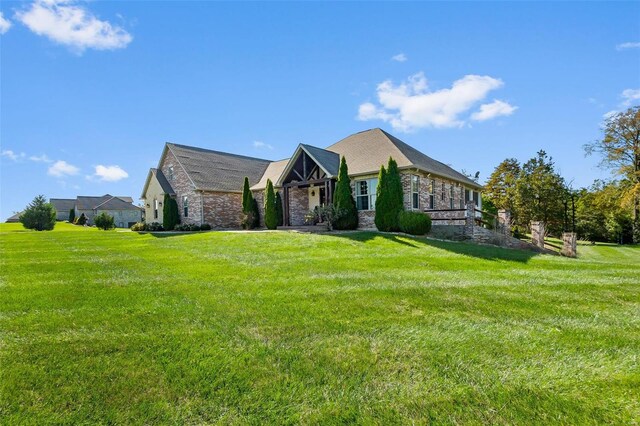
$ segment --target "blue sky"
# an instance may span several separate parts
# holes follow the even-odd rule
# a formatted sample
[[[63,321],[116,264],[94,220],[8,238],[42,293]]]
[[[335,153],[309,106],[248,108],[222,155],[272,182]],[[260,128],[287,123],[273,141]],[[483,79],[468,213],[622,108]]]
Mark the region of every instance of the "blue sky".
[[[322,3],[84,2],[43,0],[35,2],[2,2],[0,25],[0,220],[23,208],[37,193],[56,198],[106,194],[139,196],[149,167],[155,167],[166,141],[273,159],[287,158],[300,142],[325,147],[354,132],[379,126],[434,158],[480,176],[483,182],[498,163],[509,156],[524,161],[543,148],[552,156],[564,177],[579,187],[610,174],[597,168],[598,158],[585,158],[581,146],[599,137],[603,114],[640,103],[640,3],[595,3]]]

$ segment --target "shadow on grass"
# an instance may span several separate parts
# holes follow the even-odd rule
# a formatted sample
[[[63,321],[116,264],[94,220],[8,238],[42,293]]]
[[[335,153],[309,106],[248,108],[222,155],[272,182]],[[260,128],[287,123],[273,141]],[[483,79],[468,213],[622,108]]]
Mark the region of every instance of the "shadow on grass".
[[[537,256],[538,253],[526,250],[512,249],[489,245],[482,245],[469,242],[460,242],[436,240],[423,237],[416,237],[405,235],[367,231],[354,231],[356,232],[335,233],[323,234],[329,236],[348,239],[352,241],[365,243],[376,238],[381,238],[391,242],[414,248],[431,247],[448,251],[458,254],[468,256],[489,260],[505,260],[526,263],[533,257]]]

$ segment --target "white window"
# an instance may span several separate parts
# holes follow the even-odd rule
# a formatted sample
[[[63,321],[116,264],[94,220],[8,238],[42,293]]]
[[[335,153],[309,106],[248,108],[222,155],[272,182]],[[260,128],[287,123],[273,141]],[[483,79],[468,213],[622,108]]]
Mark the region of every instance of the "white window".
[[[168,179],[171,183],[173,181],[174,177],[174,170],[173,166],[169,166],[168,171]]]
[[[411,177],[411,182],[412,204],[412,209],[420,209],[419,192],[420,180],[419,176],[413,175]]]
[[[452,183],[450,186],[450,209],[454,209],[454,186]]]
[[[378,180],[376,177],[371,179],[361,180],[355,181],[356,193],[356,204],[358,210],[375,210],[376,192]]]
[[[183,196],[182,198],[183,204],[183,215],[184,217],[188,217],[188,200],[187,196]]]
[[[154,199],[154,219],[158,219],[158,210],[159,205],[158,204],[158,200],[156,199]]]

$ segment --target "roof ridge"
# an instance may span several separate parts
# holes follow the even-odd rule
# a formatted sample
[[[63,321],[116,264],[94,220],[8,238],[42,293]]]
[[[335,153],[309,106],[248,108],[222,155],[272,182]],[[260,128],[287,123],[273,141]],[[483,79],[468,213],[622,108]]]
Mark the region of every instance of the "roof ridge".
[[[204,148],[186,145],[173,143],[169,142],[166,142],[167,145],[171,145],[180,148],[197,151],[203,151],[212,153],[217,154],[225,155],[254,160],[266,162],[273,162],[271,160],[239,154],[232,153]]]

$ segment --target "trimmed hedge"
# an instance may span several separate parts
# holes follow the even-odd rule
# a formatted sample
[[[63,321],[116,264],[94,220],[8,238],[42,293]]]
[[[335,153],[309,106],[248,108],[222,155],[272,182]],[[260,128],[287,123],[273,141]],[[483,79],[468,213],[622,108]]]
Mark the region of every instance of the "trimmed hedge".
[[[431,229],[431,224],[432,226],[431,218],[428,214],[420,212],[410,211],[401,211],[398,218],[400,230],[405,233],[413,235],[426,235]]]

